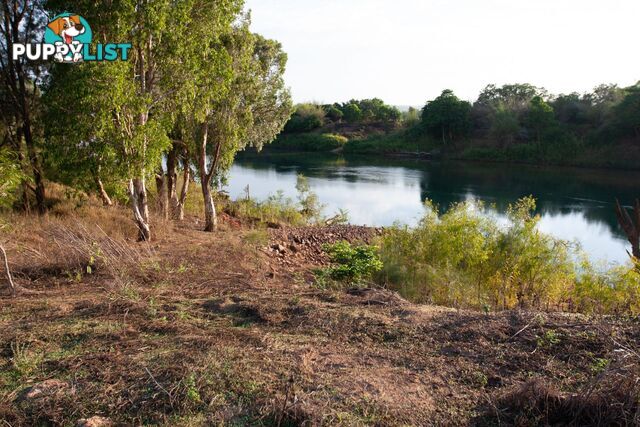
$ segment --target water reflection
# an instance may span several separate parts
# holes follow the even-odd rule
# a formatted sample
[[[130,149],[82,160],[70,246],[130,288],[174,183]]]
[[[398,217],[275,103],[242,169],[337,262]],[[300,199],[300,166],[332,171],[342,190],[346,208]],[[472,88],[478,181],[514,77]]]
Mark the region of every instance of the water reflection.
[[[263,154],[242,156],[232,168],[227,189],[233,198],[243,194],[248,184],[251,196],[260,199],[281,190],[289,197],[296,197],[295,183],[298,172],[306,175],[312,188],[326,206],[326,213],[332,213],[340,208],[348,210],[351,223],[386,226],[398,221],[414,225],[424,212],[422,203],[427,197],[444,209],[452,203],[476,198],[494,206],[498,216],[504,215],[508,205],[523,196],[532,195],[538,200],[538,212],[542,215],[541,229],[563,239],[578,241],[591,256],[609,261],[626,262],[627,243],[617,224],[613,207],[616,197],[627,203],[637,197],[640,172],[611,171],[464,162],[428,162],[417,160],[388,159],[359,157],[348,158],[314,154]]]

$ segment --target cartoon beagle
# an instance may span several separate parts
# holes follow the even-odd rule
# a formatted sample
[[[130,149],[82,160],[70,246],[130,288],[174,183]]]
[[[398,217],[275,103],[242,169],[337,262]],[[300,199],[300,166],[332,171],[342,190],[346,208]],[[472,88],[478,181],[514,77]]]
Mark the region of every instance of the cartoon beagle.
[[[72,15],[65,17],[61,17],[49,23],[48,26],[54,33],[62,38],[65,44],[77,44],[78,42],[73,40],[75,37],[85,32],[85,26],[82,24],[78,15]],[[83,57],[80,53],[75,53],[72,59],[75,63]],[[61,62],[64,60],[61,53],[55,54],[55,59]],[[72,58],[66,58],[67,62]],[[61,43],[59,41],[55,44]]]

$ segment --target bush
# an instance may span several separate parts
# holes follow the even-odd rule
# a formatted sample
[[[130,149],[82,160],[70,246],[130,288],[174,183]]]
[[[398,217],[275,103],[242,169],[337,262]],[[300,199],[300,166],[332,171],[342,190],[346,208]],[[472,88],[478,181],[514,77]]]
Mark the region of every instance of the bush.
[[[577,263],[579,252],[566,242],[538,231],[539,217],[534,215],[535,201],[529,197],[520,200],[508,209],[509,224],[501,227],[496,218],[486,213],[484,206],[478,202],[466,202],[453,205],[447,213],[440,215],[436,207],[427,201],[427,213],[416,228],[395,226],[388,229],[382,239],[380,253],[384,266],[381,276],[382,283],[398,290],[410,300],[457,307],[507,309],[516,307],[546,309],[552,308],[601,313],[640,313],[640,274],[628,265],[599,272],[587,262]]]
[[[272,149],[279,150],[313,152],[330,151],[343,147],[347,143],[348,139],[340,135],[328,134],[304,134],[300,135],[280,135],[271,146]]]
[[[372,275],[382,269],[382,263],[379,258],[375,247],[366,245],[358,246],[352,246],[350,243],[342,241],[331,245],[324,245],[323,248],[329,255],[332,262],[336,264],[325,271],[329,277],[335,280],[351,284],[360,284],[365,280],[370,279]]]
[[[296,110],[285,126],[284,131],[286,133],[300,133],[309,132],[324,126],[325,112],[322,106],[315,104],[308,103],[306,104],[299,104],[296,108]]]

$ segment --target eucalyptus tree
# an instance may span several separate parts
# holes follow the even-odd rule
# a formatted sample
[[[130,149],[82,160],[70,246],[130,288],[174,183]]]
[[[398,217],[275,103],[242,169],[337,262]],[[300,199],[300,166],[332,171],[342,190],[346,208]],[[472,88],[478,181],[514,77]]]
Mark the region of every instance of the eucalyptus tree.
[[[205,231],[214,231],[217,227],[217,216],[211,188],[230,168],[238,151],[250,146],[259,149],[266,143],[271,142],[282,129],[293,111],[289,91],[285,86],[283,76],[288,58],[278,42],[266,39],[249,31],[249,17],[239,17],[235,25],[227,32],[218,36],[196,53],[194,62],[192,102],[187,104],[191,111],[186,116],[190,125],[194,156],[197,162],[197,169],[202,190],[205,215]]]
[[[8,143],[15,154],[16,159],[21,165],[27,161],[33,180],[22,179],[23,195],[23,207],[29,209],[28,193],[31,189],[35,197],[37,210],[41,214],[45,213],[46,209],[44,180],[39,149],[39,135],[37,125],[37,118],[39,113],[40,89],[44,66],[43,62],[29,61],[24,57],[13,61],[11,54],[14,44],[36,43],[46,22],[46,17],[43,7],[43,0],[2,0],[2,17],[0,25],[0,113]]]
[[[215,34],[229,26],[239,10],[240,4],[235,0],[186,0],[178,2],[171,0],[123,0],[118,2],[118,11],[112,11],[113,4],[110,0],[74,2],[51,0],[47,6],[55,12],[71,10],[85,17],[90,24],[96,37],[113,42],[132,42],[128,61],[115,62],[93,67],[89,64],[79,64],[90,69],[84,81],[100,87],[94,100],[99,107],[109,112],[109,118],[100,129],[99,139],[109,144],[116,153],[125,178],[130,204],[141,240],[149,240],[151,236],[147,189],[147,180],[159,169],[163,156],[172,144],[168,135],[175,119],[174,112],[179,110],[184,91],[188,92],[191,77],[183,63],[190,63],[192,57],[183,53],[198,51],[207,40],[199,37],[196,30],[206,28],[208,32]],[[88,121],[89,116],[80,111]]]
[[[123,153],[117,151],[118,144],[111,143],[117,136],[113,124],[113,115],[122,99],[122,95],[115,92],[114,69],[103,64],[81,64],[83,65],[54,64],[51,70],[49,82],[46,88],[45,107],[45,146],[47,153],[47,172],[52,179],[82,190],[96,192],[106,206],[113,204],[107,188],[114,191],[125,183],[126,170],[122,165],[121,158]]]

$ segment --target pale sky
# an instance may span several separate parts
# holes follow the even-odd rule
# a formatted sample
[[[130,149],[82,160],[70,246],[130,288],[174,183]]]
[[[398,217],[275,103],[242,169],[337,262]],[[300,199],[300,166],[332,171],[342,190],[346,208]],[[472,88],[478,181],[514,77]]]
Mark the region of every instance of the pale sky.
[[[289,57],[286,81],[291,88],[295,102],[316,101],[326,103],[376,97],[395,105],[422,105],[446,88],[452,89],[463,99],[474,100],[482,88],[490,83],[500,84],[525,82],[545,87],[553,93],[586,92],[601,83],[617,83],[626,87],[640,80],[640,0],[246,0],[246,7],[252,10],[253,31],[281,41]]]

